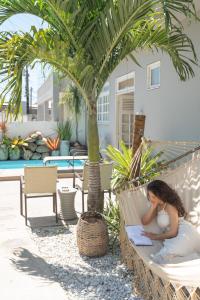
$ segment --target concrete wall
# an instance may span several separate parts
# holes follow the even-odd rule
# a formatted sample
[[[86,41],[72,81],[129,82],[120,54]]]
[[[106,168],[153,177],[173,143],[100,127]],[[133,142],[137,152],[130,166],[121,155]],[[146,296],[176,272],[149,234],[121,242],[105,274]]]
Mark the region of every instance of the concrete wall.
[[[59,119],[58,103],[59,99],[59,86],[57,86],[57,78],[55,73],[52,73],[38,90],[37,94],[38,102],[38,110],[37,117],[39,121],[58,121]],[[50,101],[52,105],[51,110],[51,115],[49,112],[49,103]]]
[[[28,122],[16,122],[8,123],[8,131],[7,133],[9,137],[15,137],[20,136],[24,138],[28,136],[31,133],[35,131],[40,131],[45,136],[54,136],[56,135],[56,131],[55,131],[57,123],[56,122],[36,121]]]
[[[146,121],[145,136],[154,140],[183,140],[187,141],[196,140],[200,140],[200,120],[199,116],[200,108],[200,67],[194,67],[195,77],[185,82],[181,82],[168,56],[161,53],[155,54],[144,52],[136,56],[143,67],[138,67],[129,59],[125,59],[114,71],[111,75],[108,80],[110,84],[110,122],[105,125],[99,124],[99,132],[102,144],[110,143],[117,146],[116,126],[117,122],[116,105],[117,100],[116,93],[116,79],[119,77],[134,71],[135,73],[135,113],[142,112],[146,115]],[[147,90],[147,65],[159,60],[161,61],[161,83],[160,88],[152,90]],[[195,22],[190,25],[185,23],[186,32],[191,38],[195,45],[196,52],[200,61],[200,23]]]

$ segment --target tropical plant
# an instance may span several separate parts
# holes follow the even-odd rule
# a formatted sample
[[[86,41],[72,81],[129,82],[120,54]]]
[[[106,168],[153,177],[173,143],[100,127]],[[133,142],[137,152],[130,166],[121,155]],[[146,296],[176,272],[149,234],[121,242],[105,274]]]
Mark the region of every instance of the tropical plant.
[[[16,137],[10,140],[10,148],[14,149],[14,148],[18,147],[19,148],[28,147],[28,144],[25,139],[24,139],[19,136],[17,137]]]
[[[105,219],[107,223],[108,230],[110,238],[110,242],[113,247],[115,243],[119,236],[120,230],[120,212],[119,203],[117,199],[115,200],[109,199],[107,203],[106,204],[103,214]]]
[[[63,123],[59,122],[57,125],[57,129],[56,129],[58,136],[61,141],[64,140],[68,140],[69,142],[72,136],[72,130],[71,123],[68,119],[67,121]]]
[[[4,145],[8,150],[10,159],[19,159],[20,157],[20,152],[22,148],[24,150],[28,145],[28,144],[25,139],[24,139],[19,136],[14,138],[10,138],[7,136],[5,134],[2,140],[2,145]]]
[[[52,151],[54,151],[58,149],[59,148],[60,138],[58,137],[54,138],[43,138],[44,141],[48,148]]]
[[[7,131],[7,122],[5,121],[1,121],[0,124],[0,132],[2,132],[2,137],[4,137]]]
[[[123,141],[120,142],[121,151],[111,145],[108,146],[105,151],[106,155],[113,161],[114,167],[114,172],[113,170],[111,185],[112,183],[112,189],[117,192],[123,189],[130,187],[131,182],[132,178],[132,170],[133,162],[134,158],[132,150],[125,145]],[[151,146],[145,146],[141,156],[140,173],[141,177],[139,179],[139,184],[142,184],[153,179],[155,177],[159,175],[159,167],[162,162],[161,157],[163,153],[161,151],[155,154],[154,153],[155,149]]]
[[[128,56],[137,64],[136,53],[142,50],[161,51],[169,55],[174,66],[181,80],[185,80],[194,74],[191,64],[195,64],[197,59],[192,42],[184,32],[181,22],[183,16],[196,16],[194,0],[97,0],[0,0],[0,25],[12,16],[21,13],[35,14],[49,24],[49,28],[36,30],[33,26],[30,32],[0,32],[0,74],[1,82],[7,82],[0,96],[3,100],[9,94],[8,113],[13,113],[15,117],[19,115],[22,91],[22,74],[26,66],[32,66],[39,61],[43,63],[52,65],[62,76],[66,76],[75,84],[87,105],[88,115],[88,132],[89,178],[88,209],[93,210],[99,210],[101,197],[99,155],[99,139],[97,123],[97,103],[98,97],[107,79],[120,62]]]
[[[67,105],[67,108],[74,114],[75,118],[76,130],[75,128],[76,136],[76,140],[78,143],[78,117],[80,116],[82,109],[82,104],[83,100],[78,88],[73,84],[71,84],[64,93],[63,98],[62,96],[61,104],[63,104]]]

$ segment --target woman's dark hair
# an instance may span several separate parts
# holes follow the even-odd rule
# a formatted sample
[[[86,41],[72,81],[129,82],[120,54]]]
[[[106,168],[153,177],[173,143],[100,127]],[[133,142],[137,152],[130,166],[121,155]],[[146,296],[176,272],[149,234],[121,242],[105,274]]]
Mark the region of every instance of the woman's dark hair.
[[[186,216],[186,212],[183,205],[181,200],[179,196],[176,191],[171,188],[168,184],[161,180],[154,180],[147,185],[147,195],[150,190],[156,197],[157,197],[164,202],[170,204],[176,208],[178,212],[178,216],[180,217],[184,217]]]

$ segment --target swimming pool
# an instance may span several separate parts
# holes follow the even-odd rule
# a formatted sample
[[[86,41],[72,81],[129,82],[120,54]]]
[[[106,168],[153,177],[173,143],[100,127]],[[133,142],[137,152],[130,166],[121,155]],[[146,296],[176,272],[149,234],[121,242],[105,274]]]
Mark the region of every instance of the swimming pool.
[[[43,160],[23,160],[11,161],[7,160],[9,161],[0,161],[0,169],[22,169],[27,166],[43,166]],[[58,167],[59,168],[72,168],[73,166],[73,160],[69,161],[54,161],[48,162],[47,166],[48,165],[54,165]],[[74,167],[77,168],[82,168],[84,164],[85,161],[83,160],[74,160]]]

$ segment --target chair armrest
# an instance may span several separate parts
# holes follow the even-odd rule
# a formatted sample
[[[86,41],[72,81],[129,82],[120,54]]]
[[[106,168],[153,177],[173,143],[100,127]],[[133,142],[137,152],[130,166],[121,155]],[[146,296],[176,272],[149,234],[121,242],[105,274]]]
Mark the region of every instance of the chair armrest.
[[[74,173],[75,177],[79,178],[82,182],[83,181],[83,177],[80,177],[82,176],[78,173],[76,172]]]

